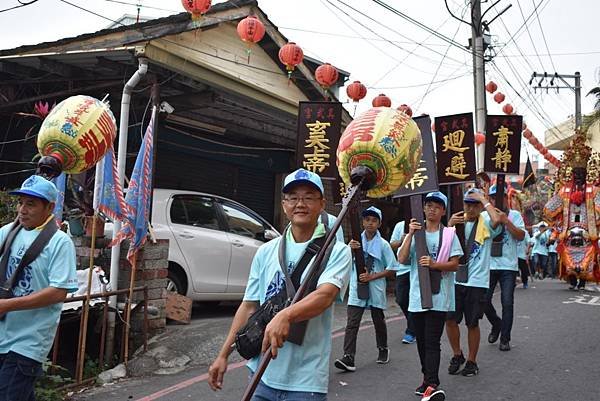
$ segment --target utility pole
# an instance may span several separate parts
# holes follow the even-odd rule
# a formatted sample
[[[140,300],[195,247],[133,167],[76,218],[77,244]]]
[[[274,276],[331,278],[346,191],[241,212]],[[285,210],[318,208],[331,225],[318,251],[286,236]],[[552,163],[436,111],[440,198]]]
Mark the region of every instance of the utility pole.
[[[560,74],[555,72],[552,76],[547,73],[548,72],[540,73],[533,72],[532,76],[529,82],[529,84],[533,86],[534,92],[538,90],[543,90],[545,89],[548,94],[550,89],[556,89],[557,93],[558,93],[560,89],[571,89],[575,95],[575,129],[580,128],[582,124],[581,103],[581,77],[580,72],[576,72],[573,74]],[[574,79],[573,85],[566,80],[569,79]],[[540,78],[538,82],[533,82],[538,78]]]
[[[481,10],[481,0],[471,0],[471,14],[472,18],[471,23],[472,32],[471,43],[473,58],[474,102],[475,104],[475,131],[485,133],[485,124],[487,112],[485,90],[485,74],[484,55],[485,49],[484,45],[483,28]],[[476,161],[477,171],[483,170],[484,160],[484,144],[476,145]]]

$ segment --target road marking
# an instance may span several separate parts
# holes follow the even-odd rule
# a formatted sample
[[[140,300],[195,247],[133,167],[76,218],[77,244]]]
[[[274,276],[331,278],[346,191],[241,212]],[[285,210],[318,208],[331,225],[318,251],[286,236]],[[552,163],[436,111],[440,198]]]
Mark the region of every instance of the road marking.
[[[567,300],[562,302],[564,304],[569,304],[574,303],[588,305],[600,306],[600,296],[594,296],[587,294],[583,294],[572,297]]]
[[[171,386],[165,388],[149,395],[138,399],[135,401],[151,401],[159,399],[171,393],[188,387],[194,384],[208,380],[208,373],[204,373],[204,374],[197,376],[191,378]],[[242,361],[227,365],[227,372],[246,366],[247,361]],[[345,329],[340,329],[332,333],[332,340],[342,336],[345,334]],[[386,323],[390,323],[396,321],[403,320],[404,316],[397,316],[386,319]],[[359,332],[374,327],[373,324],[365,324],[359,327]]]

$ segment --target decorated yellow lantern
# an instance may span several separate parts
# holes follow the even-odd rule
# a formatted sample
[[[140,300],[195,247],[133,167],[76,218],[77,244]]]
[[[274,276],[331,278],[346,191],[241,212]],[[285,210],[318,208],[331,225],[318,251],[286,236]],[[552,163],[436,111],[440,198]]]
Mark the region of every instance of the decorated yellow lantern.
[[[116,135],[116,121],[107,104],[92,97],[82,95],[78,95],[66,99],[54,107],[43,122],[37,137],[37,147],[44,160],[58,163],[61,170],[69,174],[76,174],[84,171],[94,166],[112,145]]]
[[[337,154],[337,162],[339,174],[346,185],[350,185],[350,173],[354,167],[361,165],[371,168],[376,176],[376,183],[367,193],[368,197],[376,198],[388,196],[400,187],[408,182],[415,172],[419,164],[422,153],[422,141],[420,131],[414,121],[403,112],[387,107],[375,107],[362,114],[350,123],[340,138]]]

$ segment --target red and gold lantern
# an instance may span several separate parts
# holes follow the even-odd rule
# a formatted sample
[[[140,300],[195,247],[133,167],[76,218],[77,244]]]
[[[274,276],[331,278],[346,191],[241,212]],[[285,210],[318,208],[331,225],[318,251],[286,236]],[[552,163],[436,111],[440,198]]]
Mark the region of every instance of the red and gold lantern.
[[[485,87],[487,92],[488,91],[491,94],[495,92],[497,89],[498,88],[496,83],[492,81],[491,81],[487,83]]]
[[[245,42],[247,46],[248,62],[249,62],[251,51],[251,46],[260,41],[264,36],[265,32],[265,28],[263,24],[256,16],[250,15],[239,22],[237,26],[237,33],[241,40]]]
[[[499,92],[497,92],[494,96],[493,98],[495,102],[499,104],[503,102],[505,99],[505,95],[503,93]]]
[[[397,108],[397,110],[405,113],[406,114],[410,117],[412,117],[413,113],[413,112],[409,105],[403,104]]]
[[[181,0],[182,4],[186,11],[191,14],[193,20],[197,20],[201,18],[211,7],[211,0]]]
[[[322,88],[326,90],[330,87],[337,82],[339,75],[338,70],[333,66],[329,63],[325,63],[317,68],[315,72],[315,77],[317,81],[321,86]]]
[[[356,103],[358,102],[365,97],[367,93],[367,90],[366,86],[359,81],[354,81],[353,83],[347,86],[346,90],[347,96],[351,99]]]
[[[296,66],[300,64],[303,60],[303,51],[300,46],[293,42],[289,42],[280,49],[278,55],[280,60],[286,67],[288,74],[288,78],[290,77]]]
[[[372,100],[372,106],[375,107],[391,107],[391,99],[384,94],[380,94]]]

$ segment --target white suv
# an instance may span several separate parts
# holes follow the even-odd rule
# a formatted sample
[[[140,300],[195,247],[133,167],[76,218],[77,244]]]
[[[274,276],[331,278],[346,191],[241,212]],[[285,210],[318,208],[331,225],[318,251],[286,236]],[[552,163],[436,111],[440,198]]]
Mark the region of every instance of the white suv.
[[[198,301],[211,301],[242,300],[252,260],[259,246],[280,235],[269,223],[254,211],[232,200],[214,195],[183,190],[155,189],[152,210],[152,222],[157,239],[170,239],[169,252],[168,290],[174,291]]]

